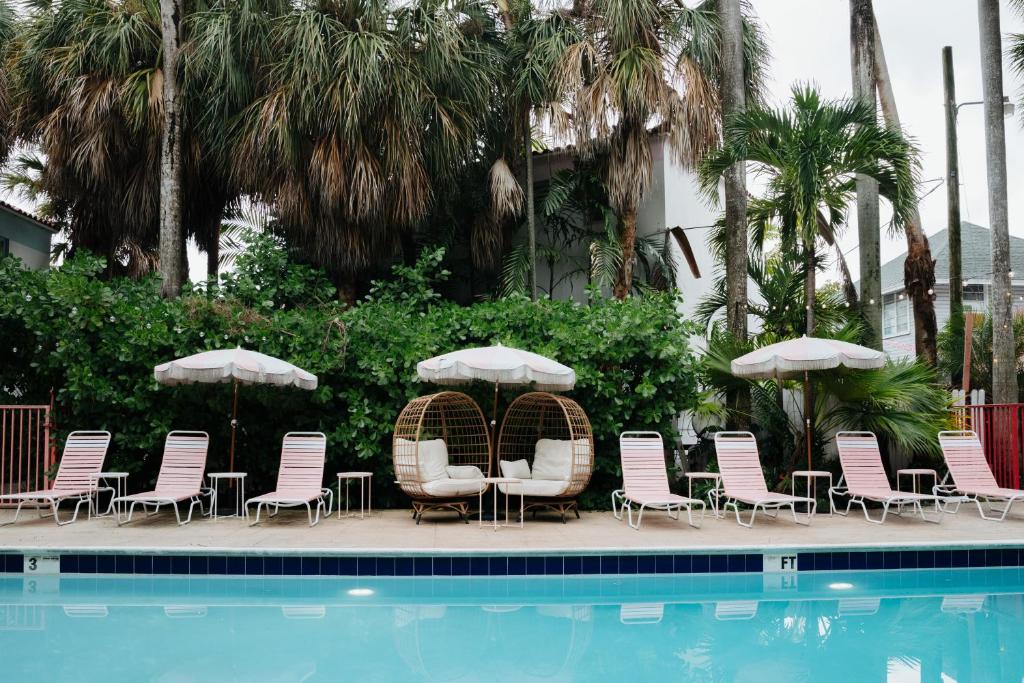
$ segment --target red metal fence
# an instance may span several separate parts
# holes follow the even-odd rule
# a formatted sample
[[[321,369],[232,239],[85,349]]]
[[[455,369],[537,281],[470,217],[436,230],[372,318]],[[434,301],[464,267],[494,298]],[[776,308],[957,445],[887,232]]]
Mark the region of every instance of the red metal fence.
[[[1022,439],[1022,425],[1024,425],[1024,404],[980,404],[955,406],[954,409],[960,429],[970,429],[976,431],[983,445],[987,460],[1000,486],[1011,488],[1021,488],[1021,460],[1024,453],[1024,439]]]
[[[48,488],[47,472],[55,460],[55,452],[51,440],[51,407],[46,405],[0,405],[0,493],[13,493]]]

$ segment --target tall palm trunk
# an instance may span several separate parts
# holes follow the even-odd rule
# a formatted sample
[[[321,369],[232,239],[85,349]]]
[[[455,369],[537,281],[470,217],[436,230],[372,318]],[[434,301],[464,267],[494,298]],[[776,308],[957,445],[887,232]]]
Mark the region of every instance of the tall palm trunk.
[[[908,249],[904,267],[905,288],[914,312],[915,349],[918,358],[931,365],[935,365],[937,358],[937,323],[934,305],[935,263],[931,255],[928,239],[923,231],[921,218],[915,197],[910,217],[903,226]],[[876,22],[875,27],[875,79],[884,120],[889,127],[900,129],[901,125],[881,39]]]
[[[613,296],[620,300],[626,299],[631,291],[635,258],[635,246],[637,230],[637,210],[634,205],[623,210],[621,216],[623,224],[620,240],[622,262],[613,289]]]
[[[733,165],[724,176],[725,216],[727,235],[726,277],[727,281],[727,327],[736,339],[747,339],[747,262],[748,258],[747,197],[745,182],[745,163],[741,161]],[[721,31],[721,98],[723,119],[741,113],[745,106],[742,17],[739,0],[719,0],[718,8]]]
[[[869,345],[881,351],[882,345],[881,258],[878,183],[872,178],[858,173],[856,179],[858,232],[861,288],[860,311],[867,323],[870,334]],[[850,0],[851,61],[854,97],[869,104],[873,110],[876,106],[874,64],[876,32],[871,0]]]
[[[1002,56],[999,8],[998,0],[978,0],[979,32],[981,51],[988,185],[992,248],[992,294],[991,301],[993,332],[992,387],[994,403],[1013,403],[1019,401],[1015,367],[1017,361],[1013,336],[1007,200],[1006,156],[1003,109]]]
[[[163,54],[162,73],[163,126],[161,143],[160,184],[160,220],[159,235],[160,271],[162,278],[162,296],[175,299],[179,295],[184,280],[182,276],[184,245],[181,199],[182,175],[182,104],[178,89],[178,61],[180,41],[179,32],[183,9],[183,0],[160,0]]]
[[[745,180],[745,163],[741,161],[733,165],[724,175],[725,217],[727,236],[726,267],[727,327],[732,336],[739,340],[747,340],[747,282],[748,260],[747,194]],[[745,107],[745,89],[742,18],[739,0],[719,0],[718,5],[721,35],[721,101],[723,120],[741,112]],[[745,416],[750,414],[750,392],[744,388],[730,393],[727,400],[731,409],[731,427],[744,430],[749,426]]]
[[[528,242],[530,265],[530,285],[531,299],[537,301],[537,275],[536,240],[535,200],[531,118],[528,110],[526,114],[525,152],[526,174],[526,206],[528,233]]]

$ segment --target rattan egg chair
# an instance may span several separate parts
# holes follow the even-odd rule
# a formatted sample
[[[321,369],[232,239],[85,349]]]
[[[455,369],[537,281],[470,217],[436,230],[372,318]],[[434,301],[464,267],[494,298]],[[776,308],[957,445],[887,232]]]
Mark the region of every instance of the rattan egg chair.
[[[535,510],[548,508],[560,513],[564,524],[567,512],[573,511],[578,519],[577,497],[588,485],[593,470],[594,444],[591,423],[580,405],[569,398],[545,392],[530,392],[517,397],[506,411],[498,437],[496,462],[526,460],[533,472],[538,443],[541,439],[569,442],[571,450],[570,471],[563,487],[553,481],[534,478],[524,480],[525,508]],[[509,490],[514,496],[519,490],[513,485]]]
[[[432,510],[454,510],[467,524],[470,503],[478,499],[480,489],[479,478],[491,476],[491,447],[488,427],[481,410],[474,400],[464,393],[447,391],[413,399],[403,410],[397,420],[393,436],[393,461],[397,484],[412,500],[413,515],[418,525],[424,512]],[[436,455],[437,440],[443,441],[444,465],[439,465]],[[467,471],[471,467],[479,468],[479,473],[466,478],[454,475],[460,470]],[[443,476],[433,476],[439,471]]]

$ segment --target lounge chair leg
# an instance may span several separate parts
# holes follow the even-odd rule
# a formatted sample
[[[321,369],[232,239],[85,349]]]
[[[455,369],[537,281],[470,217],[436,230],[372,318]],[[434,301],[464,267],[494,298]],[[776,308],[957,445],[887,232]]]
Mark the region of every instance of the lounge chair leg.
[[[613,515],[617,520],[622,521],[622,506],[616,506],[617,499],[619,495],[619,491],[613,491],[611,495],[611,499],[613,511]]]
[[[883,503],[883,513],[880,519],[876,520],[870,517],[867,510],[866,503],[863,499],[856,500],[862,507],[865,518],[868,521],[875,524],[883,524],[889,512],[890,504],[888,501]]]
[[[629,509],[629,526],[638,531],[642,522],[642,518],[645,507],[645,504],[641,504],[640,508],[638,512],[637,521],[636,525],[633,525],[632,520],[632,509],[630,505]]]

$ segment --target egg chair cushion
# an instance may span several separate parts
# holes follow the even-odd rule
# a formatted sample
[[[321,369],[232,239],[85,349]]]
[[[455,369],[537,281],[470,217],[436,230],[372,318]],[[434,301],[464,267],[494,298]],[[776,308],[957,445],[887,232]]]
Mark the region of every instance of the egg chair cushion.
[[[447,468],[448,464],[448,454],[447,447],[443,439],[432,439],[418,442],[419,464],[421,482],[428,482],[448,478]]]
[[[447,466],[446,469],[447,476],[451,479],[472,480],[482,479],[484,475],[480,468],[472,465],[465,465],[461,466]]]
[[[533,479],[539,480],[569,481],[572,471],[572,442],[568,440],[558,440],[541,438],[536,443],[534,460],[532,469]]]
[[[568,482],[561,480],[524,479],[520,484],[499,484],[498,486],[500,491],[505,494],[515,496],[519,496],[521,490],[523,495],[530,497],[556,497],[562,494],[568,488]]]
[[[499,463],[501,473],[503,477],[522,479],[531,479],[532,475],[529,463],[526,459],[521,459],[516,461],[509,461],[503,460]]]
[[[461,479],[443,478],[421,484],[421,488],[427,495],[440,498],[449,497],[475,495],[479,494],[481,486],[480,479]]]

